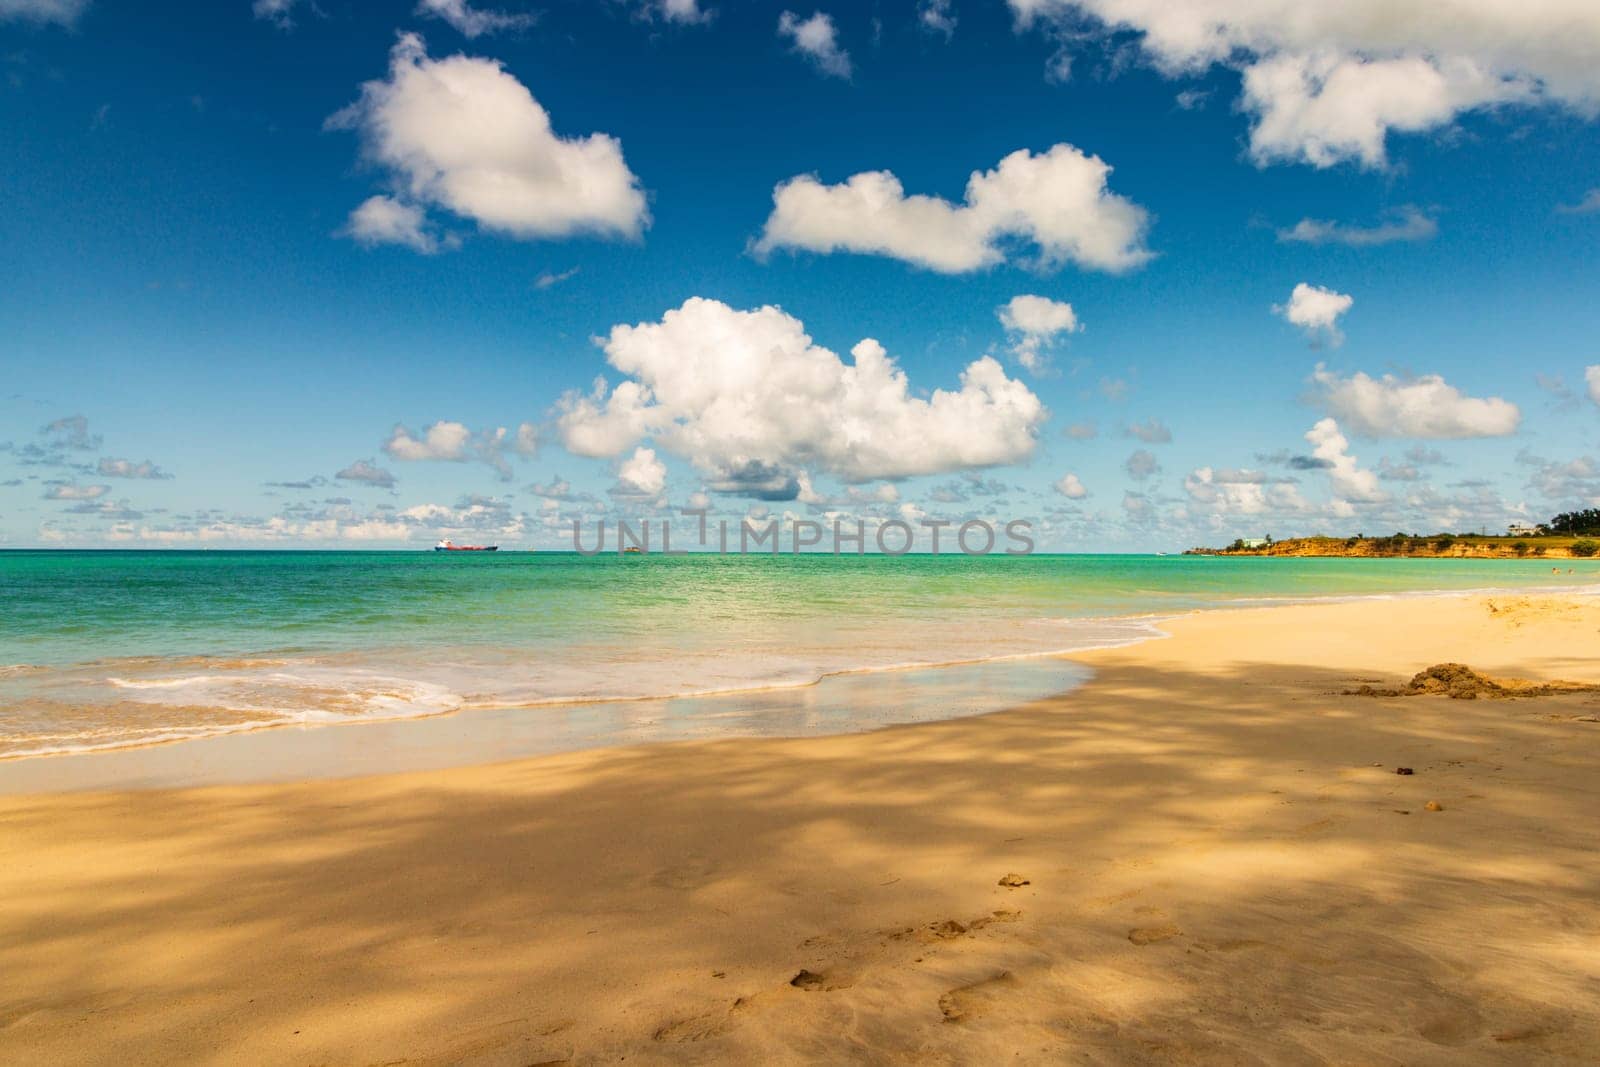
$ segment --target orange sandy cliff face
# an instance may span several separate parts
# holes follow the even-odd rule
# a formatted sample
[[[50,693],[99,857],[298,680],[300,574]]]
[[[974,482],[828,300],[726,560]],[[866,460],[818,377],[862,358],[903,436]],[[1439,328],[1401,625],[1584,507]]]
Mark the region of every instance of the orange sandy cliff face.
[[[1441,534],[1425,537],[1312,537],[1288,539],[1257,548],[1191,548],[1185,554],[1305,557],[1559,559],[1579,558],[1572,551],[1572,546],[1579,538],[1544,536],[1519,538],[1507,537],[1456,537]]]

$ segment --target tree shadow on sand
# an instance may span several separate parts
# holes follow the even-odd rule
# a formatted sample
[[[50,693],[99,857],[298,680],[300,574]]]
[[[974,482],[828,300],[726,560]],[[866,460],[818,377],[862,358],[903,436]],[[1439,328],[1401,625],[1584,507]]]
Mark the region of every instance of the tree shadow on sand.
[[[1308,1062],[1582,1061],[1600,1042],[1595,899],[1600,891],[1599,759],[1593,695],[1487,701],[1343,696],[1364,678],[1309,665],[1267,675],[1243,663],[1204,672],[1107,666],[1088,690],[994,715],[836,738],[692,743],[574,754],[460,773],[288,786],[12,799],[0,804],[0,1060],[19,1062],[645,1062],[879,1061]]]

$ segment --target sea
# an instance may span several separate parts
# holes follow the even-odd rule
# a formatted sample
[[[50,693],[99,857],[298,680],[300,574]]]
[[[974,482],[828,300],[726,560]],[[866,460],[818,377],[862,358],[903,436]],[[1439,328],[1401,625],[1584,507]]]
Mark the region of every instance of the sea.
[[[817,712],[829,730],[968,714],[1070,687],[1078,677],[1050,655],[1159,638],[1163,619],[1190,612],[1283,602],[1491,590],[1600,589],[1600,560],[1333,559],[1131,555],[785,555],[212,551],[20,551],[0,551],[0,767],[10,760],[177,742],[285,726],[316,727],[426,718],[489,709],[534,727],[550,715],[572,723],[574,707],[649,705],[651,723],[698,714],[696,736],[763,729],[794,709],[782,696],[829,681],[834,704]],[[959,681],[927,701],[918,696],[922,678]],[[868,706],[873,716],[853,723],[850,708]]]

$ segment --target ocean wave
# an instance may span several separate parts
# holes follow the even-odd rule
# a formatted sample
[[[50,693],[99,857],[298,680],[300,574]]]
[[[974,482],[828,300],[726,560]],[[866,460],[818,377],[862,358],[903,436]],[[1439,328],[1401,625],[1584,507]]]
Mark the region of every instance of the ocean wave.
[[[466,650],[429,656],[398,652],[321,656],[305,663],[236,659],[229,664],[270,662],[273,667],[174,673],[169,668],[195,666],[198,657],[138,657],[61,669],[43,686],[84,694],[73,702],[35,696],[0,713],[0,759],[135,747],[287,726],[323,726],[430,717],[469,709],[546,707],[709,697],[811,687],[830,677],[917,670],[1054,656],[1087,649],[1120,646],[1163,635],[1151,620],[1074,620],[1048,618],[1014,620],[1015,626],[977,641],[960,632],[935,641],[932,629],[914,641],[898,640],[869,649],[848,641],[760,654],[727,649],[644,649],[629,645],[591,646],[557,655],[550,650]],[[908,656],[908,644],[928,653]]]

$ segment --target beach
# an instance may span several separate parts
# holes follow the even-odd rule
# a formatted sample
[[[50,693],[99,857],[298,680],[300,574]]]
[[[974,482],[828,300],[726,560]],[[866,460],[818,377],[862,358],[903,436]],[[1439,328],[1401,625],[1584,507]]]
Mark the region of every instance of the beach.
[[[1170,638],[1074,655],[1094,676],[1074,691],[993,714],[830,737],[737,739],[613,748],[421,773],[216,788],[19,795],[0,799],[0,1061],[24,1063],[368,1063],[827,1062],[1346,1063],[1587,1062],[1600,1044],[1600,822],[1600,693],[1580,691],[1522,698],[1358,695],[1360,688],[1393,689],[1430,664],[1459,661],[1490,677],[1600,683],[1600,599],[1522,592],[1290,605],[1197,613],[1163,623]]]

